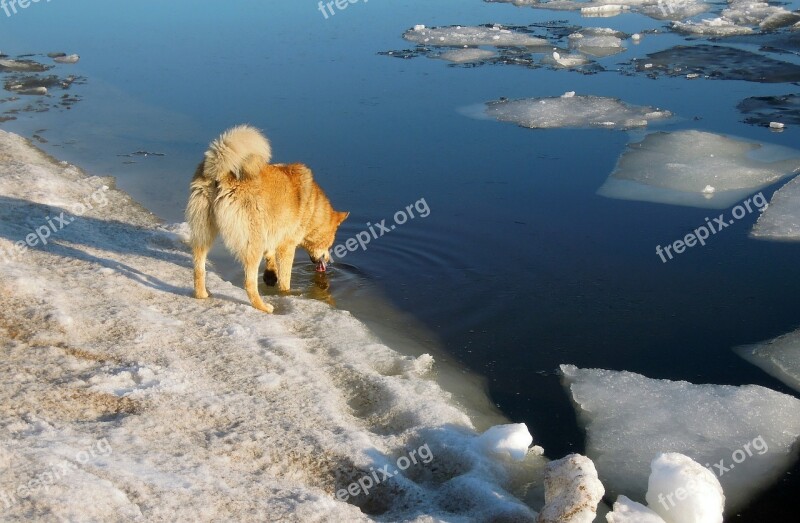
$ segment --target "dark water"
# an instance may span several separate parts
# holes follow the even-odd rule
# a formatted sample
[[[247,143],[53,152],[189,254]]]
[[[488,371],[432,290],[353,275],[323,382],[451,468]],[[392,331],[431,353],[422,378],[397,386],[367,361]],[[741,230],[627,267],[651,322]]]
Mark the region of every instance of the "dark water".
[[[736,105],[750,97],[780,96],[798,92],[797,84],[698,79],[637,73],[629,61],[676,46],[708,43],[665,32],[647,35],[627,52],[598,61],[607,71],[591,75],[518,66],[449,67],[442,60],[391,58],[378,52],[414,48],[399,37],[411,25],[532,24],[555,20],[574,25],[612,27],[631,33],[666,25],[632,13],[613,18],[583,18],[573,13],[526,9],[471,0],[376,1],[354,4],[326,20],[311,0],[213,2],[193,1],[114,3],[54,0],[6,17],[0,12],[0,50],[8,54],[60,51],[81,53],[81,63],[56,70],[85,76],[89,83],[70,89],[84,99],[71,108],[21,115],[1,128],[46,138],[46,150],[95,172],[117,176],[119,185],[167,221],[182,221],[187,182],[208,141],[229,125],[248,121],[264,129],[272,140],[276,160],[307,162],[338,208],[353,212],[340,235],[343,240],[423,199],[430,210],[344,258],[331,272],[328,291],[321,290],[305,266],[297,266],[298,287],[388,329],[402,330],[410,320],[421,343],[441,346],[445,356],[486,377],[492,401],[512,420],[525,422],[550,457],[583,450],[583,436],[555,370],[561,363],[634,371],[650,377],[723,384],[759,384],[793,395],[789,389],[732,353],[731,348],[781,335],[800,325],[798,310],[800,245],[760,242],[746,238],[755,216],[746,217],[701,249],[693,249],[664,265],[655,254],[655,246],[668,244],[704,222],[708,210],[601,198],[594,193],[609,175],[626,143],[640,134],[601,130],[531,130],[465,116],[463,108],[502,97],[556,96],[570,90],[669,109],[679,117],[655,127],[660,130],[699,129],[799,147],[796,128],[778,134],[745,122]],[[800,467],[735,520],[753,522],[794,520],[794,499],[800,491]],[[240,269],[220,252],[215,258],[222,272],[238,282]],[[797,49],[777,39],[784,51],[769,56],[797,65]],[[759,53],[761,41],[736,38],[734,48]],[[408,315],[394,317],[389,308],[374,306],[377,295]],[[137,151],[159,152],[167,156],[119,156]],[[747,69],[747,64],[725,63],[726,70]]]

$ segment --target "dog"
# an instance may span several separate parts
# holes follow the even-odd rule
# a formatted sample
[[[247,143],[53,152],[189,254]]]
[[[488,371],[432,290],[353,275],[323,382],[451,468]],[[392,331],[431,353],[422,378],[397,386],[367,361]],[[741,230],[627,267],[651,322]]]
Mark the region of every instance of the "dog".
[[[186,210],[186,219],[191,231],[190,239],[194,264],[194,296],[199,299],[206,299],[210,296],[206,286],[206,263],[207,255],[217,235],[221,236],[226,247],[243,265],[245,273],[244,286],[251,304],[260,311],[272,314],[274,306],[264,303],[258,291],[257,280],[261,259],[266,258],[266,274],[274,273],[279,291],[286,292],[290,290],[292,267],[296,248],[300,246],[307,251],[318,272],[325,272],[337,230],[350,213],[335,211],[326,195],[314,180],[312,171],[303,164],[271,164],[271,145],[263,134],[252,126],[242,125],[228,130],[211,143],[190,184],[190,194]]]

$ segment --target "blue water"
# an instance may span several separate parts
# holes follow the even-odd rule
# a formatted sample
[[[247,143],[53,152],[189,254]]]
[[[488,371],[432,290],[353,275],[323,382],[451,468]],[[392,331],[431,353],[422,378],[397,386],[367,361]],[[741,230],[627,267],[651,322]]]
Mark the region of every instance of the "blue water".
[[[110,3],[85,0],[54,0],[33,5],[9,18],[0,12],[0,50],[10,55],[60,51],[82,55],[79,65],[57,67],[57,73],[85,75],[87,83],[72,89],[84,99],[69,110],[21,114],[1,128],[46,138],[45,150],[97,173],[116,176],[119,185],[166,221],[181,221],[190,177],[209,140],[230,124],[249,122],[267,131],[278,162],[307,162],[338,208],[352,212],[339,237],[346,239],[424,197],[431,215],[418,217],[342,260],[331,273],[329,291],[319,291],[309,271],[298,267],[298,287],[376,322],[396,323],[385,310],[358,305],[365,294],[380,295],[421,325],[425,342],[438,345],[449,358],[486,377],[492,401],[512,420],[526,422],[538,441],[554,458],[584,447],[570,402],[554,372],[560,363],[635,371],[651,377],[735,385],[754,383],[792,394],[788,388],[737,357],[730,348],[780,335],[798,327],[800,246],[748,240],[755,214],[727,229],[702,249],[694,249],[663,265],[654,250],[719,214],[700,209],[606,199],[596,195],[627,143],[642,134],[601,130],[532,130],[465,116],[463,108],[494,99],[560,95],[566,91],[621,98],[630,103],[668,108],[678,118],[653,127],[660,130],[698,129],[798,147],[797,129],[776,133],[744,123],[735,106],[746,97],[798,93],[797,85],[625,75],[615,71],[631,59],[690,41],[664,30],[666,24],[632,13],[613,18],[583,18],[573,13],[527,9],[475,0],[417,0],[356,3],[326,20],[312,0],[206,2],[192,1]],[[400,37],[412,25],[530,24],[559,19],[576,25],[610,27],[631,33],[661,28],[624,53],[598,60],[608,71],[593,75],[513,66],[449,67],[441,60],[391,58],[377,53],[414,47]],[[787,521],[800,486],[798,469],[739,517],[739,521]],[[239,282],[241,270],[220,251],[214,257],[223,274]],[[137,150],[164,153],[163,157],[123,157]],[[797,51],[773,57],[798,64]],[[756,52],[759,45],[737,42],[735,46]]]

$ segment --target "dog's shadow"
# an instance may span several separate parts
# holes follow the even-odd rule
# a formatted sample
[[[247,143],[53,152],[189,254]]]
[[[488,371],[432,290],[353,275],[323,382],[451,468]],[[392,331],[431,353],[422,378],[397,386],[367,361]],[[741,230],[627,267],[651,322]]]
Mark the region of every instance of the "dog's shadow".
[[[171,240],[167,236],[146,226],[140,226],[116,220],[108,220],[86,216],[74,216],[70,210],[56,206],[47,205],[7,196],[0,196],[0,236],[15,244],[35,239],[26,245],[27,249],[49,253],[54,255],[93,263],[121,274],[142,285],[158,290],[180,295],[191,295],[192,291],[189,287],[179,287],[166,282],[152,274],[148,274],[123,262],[126,256],[147,257],[171,263],[186,268],[188,274],[192,269],[192,260],[188,250],[181,253],[181,246]],[[0,252],[0,264],[6,259],[25,260],[26,253],[14,248]],[[118,254],[112,258],[89,252],[90,250],[103,251]],[[37,231],[44,237],[49,232],[44,245]]]

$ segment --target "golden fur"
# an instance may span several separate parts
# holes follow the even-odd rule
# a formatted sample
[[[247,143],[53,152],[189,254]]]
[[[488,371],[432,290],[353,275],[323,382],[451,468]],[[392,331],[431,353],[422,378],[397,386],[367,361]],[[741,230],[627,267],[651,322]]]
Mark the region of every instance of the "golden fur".
[[[204,160],[198,167],[190,186],[190,195],[186,211],[186,218],[191,230],[191,242],[194,258],[194,276],[195,298],[208,299],[205,268],[207,255],[217,235],[221,235],[225,245],[245,267],[245,289],[253,306],[265,312],[272,313],[274,307],[263,302],[258,292],[257,283],[260,260],[265,257],[268,271],[276,273],[278,289],[285,292],[290,289],[291,272],[296,246],[303,246],[315,264],[330,261],[329,252],[337,230],[349,213],[335,211],[322,190],[313,179],[312,171],[302,164],[270,164],[271,148],[267,139],[257,130],[248,126],[238,126],[227,131],[211,143]]]

